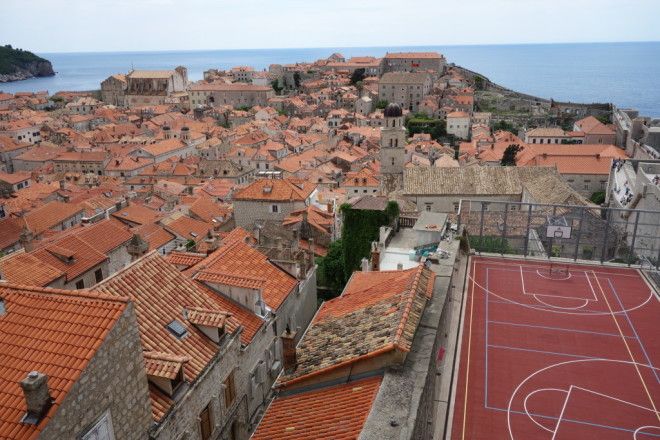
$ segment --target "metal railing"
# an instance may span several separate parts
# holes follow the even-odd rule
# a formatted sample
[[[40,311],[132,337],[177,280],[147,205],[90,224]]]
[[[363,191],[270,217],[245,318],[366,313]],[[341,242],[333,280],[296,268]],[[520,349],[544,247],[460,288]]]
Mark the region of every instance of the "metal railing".
[[[463,227],[467,233],[471,248],[480,253],[493,253],[566,259],[621,263],[655,269],[660,269],[660,211],[639,210],[620,208],[604,208],[593,206],[541,204],[518,202],[462,200],[458,217],[459,228]]]

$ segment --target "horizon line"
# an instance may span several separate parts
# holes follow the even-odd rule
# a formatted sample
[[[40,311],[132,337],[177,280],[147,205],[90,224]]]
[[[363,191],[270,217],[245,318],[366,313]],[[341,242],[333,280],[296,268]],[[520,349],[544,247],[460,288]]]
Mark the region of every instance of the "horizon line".
[[[219,48],[195,49],[155,49],[133,50],[105,50],[93,51],[89,50],[75,51],[62,51],[58,52],[50,51],[42,51],[26,49],[34,53],[47,54],[58,54],[123,53],[149,53],[160,52],[165,53],[180,52],[235,51],[269,51],[292,50],[333,49],[374,49],[401,48],[445,47],[467,47],[500,46],[535,46],[558,45],[583,45],[606,44],[619,44],[660,43],[660,40],[632,40],[628,41],[603,41],[549,42],[504,43],[475,43],[453,44],[438,44],[390,45],[368,46],[322,46],[300,47],[275,47],[253,48],[241,48],[223,49]]]

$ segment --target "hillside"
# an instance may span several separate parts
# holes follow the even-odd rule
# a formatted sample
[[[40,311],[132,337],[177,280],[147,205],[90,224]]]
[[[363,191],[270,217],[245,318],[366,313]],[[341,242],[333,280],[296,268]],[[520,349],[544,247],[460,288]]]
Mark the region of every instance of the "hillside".
[[[51,76],[55,74],[52,67],[51,62],[32,53],[21,49],[15,49],[10,45],[0,46],[0,82],[16,81],[36,77]]]

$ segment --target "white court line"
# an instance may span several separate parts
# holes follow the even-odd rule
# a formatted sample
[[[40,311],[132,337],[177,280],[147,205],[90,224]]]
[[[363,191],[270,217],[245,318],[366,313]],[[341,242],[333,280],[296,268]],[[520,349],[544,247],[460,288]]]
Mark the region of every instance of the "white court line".
[[[527,402],[529,398],[537,393],[541,392],[550,391],[557,391],[565,394],[569,393],[565,390],[554,388],[542,388],[534,391],[528,394],[525,398],[523,404],[524,410],[528,418],[534,423],[541,428],[551,433],[555,431],[551,429],[536,421],[536,420],[531,414],[527,407]]]
[[[605,312],[591,311],[587,310],[580,312],[574,312],[559,310],[548,309],[530,304],[521,303],[505,297],[484,287],[482,284],[478,283],[474,277],[468,275],[468,279],[475,285],[481,289],[482,291],[502,300],[502,301],[530,309],[540,311],[570,315],[606,316],[608,316],[612,313],[609,311]],[[650,289],[649,295],[643,302],[633,307],[612,312],[615,314],[621,314],[633,311],[644,307],[655,295]]]
[[[552,439],[550,440],[554,440],[556,436],[560,426],[565,411],[572,391],[573,389],[573,385],[570,385],[566,396],[556,424],[553,432]]]
[[[590,299],[581,299],[569,297],[562,297],[550,295],[532,294],[533,298],[538,302],[549,307],[562,310],[576,310],[581,309],[590,304]],[[547,303],[538,297],[543,297],[543,296],[555,298],[570,299],[576,300],[580,300],[585,301],[580,305],[572,307],[566,306],[559,306]]]
[[[642,440],[637,437],[640,432],[643,436],[648,434],[642,431],[644,431],[650,428],[651,429],[655,429],[660,430],[660,426],[655,426],[650,425],[646,426],[642,426],[638,428],[637,428],[633,434],[633,440]]]
[[[540,272],[541,269],[540,268],[536,270],[537,275],[543,278],[551,280],[560,281],[564,281],[570,279],[572,276],[571,272],[569,269],[567,276],[564,278],[555,278],[548,276],[545,275]]]
[[[550,307],[569,310],[573,310],[585,307],[590,302],[599,302],[592,284],[586,272],[583,272],[589,285],[593,299],[581,297],[577,297],[558,295],[539,293],[529,292],[526,290],[522,265],[519,265],[519,269],[521,280],[523,294],[531,296],[540,303]],[[570,300],[587,301],[587,303],[578,306],[572,307],[555,306],[555,305],[547,303],[539,299],[538,296],[544,297],[555,298]],[[554,280],[554,279],[545,277],[538,273],[544,278]],[[498,270],[494,268],[490,269],[490,268],[486,270]],[[562,281],[567,279],[561,279],[558,281]]]
[[[558,367],[574,364],[592,362],[606,362],[627,365],[632,365],[636,367],[643,367],[655,370],[660,370],[660,369],[649,365],[632,361],[618,360],[603,358],[594,358],[592,359],[581,359],[564,361],[544,367],[530,374],[520,382],[511,395],[507,408],[507,424],[510,440],[516,440],[513,433],[511,422],[511,412],[514,399],[519,391],[526,383],[539,374]]]
[[[479,260],[489,260],[487,261],[481,261],[475,260],[477,263],[485,265],[490,264],[510,267],[515,265],[519,265],[522,267],[535,269],[540,268],[546,268],[549,262],[540,262],[537,264],[525,264],[518,262],[520,261],[512,260],[516,263],[507,263],[499,261],[496,257],[491,257],[479,256]],[[612,267],[615,271],[606,272],[589,270],[590,272],[594,272],[600,275],[623,277],[629,277],[638,278],[638,274],[629,274],[618,272],[618,270],[623,270],[627,271],[634,270],[634,268],[630,268]],[[572,262],[566,264],[585,267],[591,269],[593,265]]]

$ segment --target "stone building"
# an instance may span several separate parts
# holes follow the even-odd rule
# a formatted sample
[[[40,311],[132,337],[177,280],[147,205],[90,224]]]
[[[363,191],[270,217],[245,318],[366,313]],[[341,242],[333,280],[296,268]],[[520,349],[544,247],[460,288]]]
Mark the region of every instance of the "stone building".
[[[0,356],[3,360],[3,373],[0,378],[0,398],[4,402],[0,409],[0,438],[53,440],[66,439],[130,439],[141,440],[147,438],[152,419],[148,388],[134,307],[125,297],[115,297],[87,291],[66,291],[42,288],[31,288],[0,282],[0,334],[13,336],[13,344],[0,344]]]
[[[432,77],[427,73],[397,72],[390,72],[384,74],[380,79],[378,85],[378,99],[398,104],[401,108],[406,109],[412,112],[417,112],[421,103],[427,95],[431,92],[432,84]]]
[[[404,120],[402,110],[397,104],[391,103],[384,109],[385,126],[381,128],[380,145],[380,171],[383,178],[381,183],[385,192],[390,192],[402,186],[403,173],[405,162],[405,150],[407,131],[404,124]]]
[[[190,102],[192,108],[199,106],[209,105],[215,107],[227,105],[239,107],[267,106],[269,99],[275,96],[274,91],[271,87],[240,83],[227,84],[225,83],[198,83],[191,86],[189,90]]]
[[[228,311],[217,303],[212,293],[190,280],[153,251],[97,286],[97,290],[111,295],[129,298],[134,302],[144,359],[143,370],[146,374],[152,408],[152,424],[148,436],[153,439],[178,439],[203,440],[225,438],[245,439],[246,425],[245,382],[241,380],[239,326]]]
[[[287,178],[283,179],[258,179],[246,187],[236,192],[233,197],[234,215],[237,226],[250,228],[256,220],[282,220],[293,211],[297,211],[309,206],[317,189],[316,184],[300,179]]]
[[[101,98],[104,103],[119,107],[123,107],[125,104],[125,96],[128,83],[127,80],[126,75],[122,74],[114,74],[101,82]]]
[[[446,61],[443,55],[433,52],[412,52],[408,53],[387,53],[382,60],[382,72],[426,72],[431,71],[438,75],[442,75],[446,67]]]
[[[446,123],[446,127],[447,133],[455,136],[460,139],[467,140],[470,136],[470,116],[467,112],[459,111],[455,111],[447,114]]]
[[[109,155],[103,151],[73,151],[62,153],[53,159],[54,168],[57,173],[81,173],[83,174],[90,173],[98,175],[103,175],[106,166],[110,159]]]
[[[160,105],[170,102],[185,95],[188,83],[187,68],[180,66],[173,70],[152,71],[144,70],[133,70],[126,76],[127,86],[125,100],[125,105],[132,107]]]

